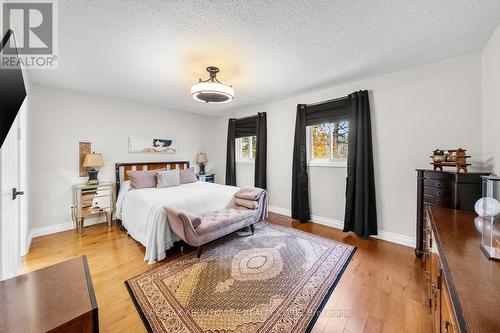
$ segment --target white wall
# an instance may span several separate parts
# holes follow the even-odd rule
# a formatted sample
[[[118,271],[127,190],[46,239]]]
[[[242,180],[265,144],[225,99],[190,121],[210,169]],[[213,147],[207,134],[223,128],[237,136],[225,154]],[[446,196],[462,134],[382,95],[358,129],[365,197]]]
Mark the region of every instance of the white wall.
[[[214,118],[139,104],[132,102],[51,87],[36,85],[32,85],[30,103],[31,151],[29,219],[31,230],[71,222],[69,208],[72,203],[72,184],[85,182],[87,178],[80,178],[78,166],[79,157],[78,146],[79,141],[92,141],[92,149],[103,154],[105,165],[99,173],[100,179],[114,181],[114,165],[118,162],[190,160],[192,165],[198,152],[207,151],[209,162],[214,155],[212,132],[216,119]],[[172,136],[178,140],[178,153],[157,155],[149,154],[128,154],[128,136]],[[213,165],[208,162],[207,171]]]
[[[312,103],[343,96],[358,90],[366,90],[370,92],[379,231],[390,232],[410,237],[415,237],[416,193],[415,168],[429,168],[429,154],[436,148],[448,149],[462,146],[473,156],[472,163],[481,168],[482,153],[481,126],[481,53],[476,53],[463,56],[325,89],[278,101],[270,104],[244,109],[219,119],[217,126],[217,170],[219,182],[224,182],[225,150],[228,118],[267,112],[268,126],[268,188],[270,196],[270,205],[290,210],[291,192],[291,171],[296,105],[300,103]],[[343,221],[346,168],[310,167],[311,214],[321,217]],[[252,168],[238,165],[237,172],[254,172]],[[249,179],[248,175],[237,175],[238,179]]]
[[[483,147],[485,162],[493,169],[496,174],[500,173],[500,138],[499,140],[500,128],[500,25],[491,36],[483,52],[483,134]]]

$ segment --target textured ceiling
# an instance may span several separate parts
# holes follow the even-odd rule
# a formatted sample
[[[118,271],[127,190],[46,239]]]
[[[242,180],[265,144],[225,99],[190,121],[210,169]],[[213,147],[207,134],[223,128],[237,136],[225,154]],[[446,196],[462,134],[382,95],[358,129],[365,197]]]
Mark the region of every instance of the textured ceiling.
[[[31,70],[30,75],[33,82],[115,97],[182,110],[210,115],[221,115],[235,108],[264,103],[329,85],[409,67],[475,51],[481,50],[500,19],[500,0],[448,0],[390,1],[376,0],[354,1],[283,1],[256,0],[250,1],[187,1],[64,0],[59,2],[59,70]],[[189,93],[191,84],[207,76],[204,68],[213,64],[222,68],[218,79],[235,87],[235,101],[222,105],[207,105],[193,100]]]

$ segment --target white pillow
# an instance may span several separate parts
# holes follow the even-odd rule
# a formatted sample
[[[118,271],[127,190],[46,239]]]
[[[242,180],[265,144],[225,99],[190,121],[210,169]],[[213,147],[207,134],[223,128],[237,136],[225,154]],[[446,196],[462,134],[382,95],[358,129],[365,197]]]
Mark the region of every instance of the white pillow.
[[[162,171],[158,172],[157,177],[157,188],[164,188],[169,187],[176,186],[180,185],[180,182],[179,169],[174,169],[172,170]]]

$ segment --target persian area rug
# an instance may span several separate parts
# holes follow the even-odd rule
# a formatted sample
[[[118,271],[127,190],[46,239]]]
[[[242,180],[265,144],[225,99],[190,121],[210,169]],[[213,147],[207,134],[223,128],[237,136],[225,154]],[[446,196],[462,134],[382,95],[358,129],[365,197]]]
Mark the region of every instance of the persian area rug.
[[[192,252],[130,279],[125,282],[132,298],[149,332],[186,332],[190,333],[207,332],[243,333],[260,332],[309,332],[355,251],[355,247],[339,243],[286,227],[260,222],[255,225],[255,234],[251,235],[247,232],[238,232],[223,238],[206,246],[200,260]]]

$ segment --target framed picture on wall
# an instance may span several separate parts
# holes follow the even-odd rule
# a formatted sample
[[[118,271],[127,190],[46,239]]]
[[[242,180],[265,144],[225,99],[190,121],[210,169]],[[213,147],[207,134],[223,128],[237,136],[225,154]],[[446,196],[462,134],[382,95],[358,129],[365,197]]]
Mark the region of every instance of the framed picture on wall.
[[[91,142],[79,142],[79,175],[80,177],[84,177],[88,176],[88,168],[82,166],[86,155],[90,153],[91,153],[91,146],[92,146]]]
[[[173,154],[177,153],[177,142],[175,139],[167,137],[129,137],[129,153],[143,153],[166,154]]]

